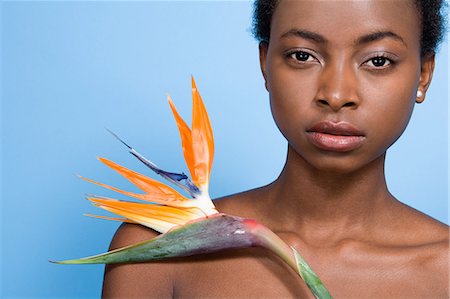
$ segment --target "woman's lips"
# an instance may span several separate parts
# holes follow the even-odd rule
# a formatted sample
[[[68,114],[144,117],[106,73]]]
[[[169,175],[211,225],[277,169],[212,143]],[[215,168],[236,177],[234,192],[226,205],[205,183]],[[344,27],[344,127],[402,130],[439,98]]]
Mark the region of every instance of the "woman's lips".
[[[345,122],[339,122],[337,123],[329,121],[323,121],[316,124],[307,130],[307,134],[306,135],[309,141],[318,148],[329,151],[341,152],[345,152],[353,150],[361,146],[365,139],[364,133],[352,124]]]

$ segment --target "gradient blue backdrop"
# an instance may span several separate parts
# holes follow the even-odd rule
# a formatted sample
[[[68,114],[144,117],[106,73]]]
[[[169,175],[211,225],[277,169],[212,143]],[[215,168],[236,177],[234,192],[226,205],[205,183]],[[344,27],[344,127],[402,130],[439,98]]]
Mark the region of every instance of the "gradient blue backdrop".
[[[245,2],[2,2],[1,7],[1,98],[1,188],[2,245],[1,278],[4,298],[43,297],[71,298],[100,296],[103,266],[65,266],[50,264],[47,260],[79,257],[105,251],[118,223],[84,217],[82,213],[102,213],[83,199],[86,193],[114,195],[76,178],[75,173],[125,188],[134,189],[128,183],[96,160],[96,156],[104,156],[142,172],[148,173],[104,128],[109,127],[159,165],[170,170],[187,171],[183,161],[177,129],[165,98],[165,93],[170,93],[183,116],[190,120],[190,75],[194,74],[212,120],[216,142],[216,152],[211,188],[212,196],[217,197],[266,184],[276,178],[284,162],[286,143],[274,124],[269,110],[268,99],[259,70],[257,44],[250,35],[251,3]],[[448,98],[447,47],[445,43],[438,57],[435,77],[425,103],[417,107],[409,127],[403,137],[393,146],[388,155],[387,172],[390,190],[402,201],[448,224],[447,207],[448,157],[447,130]]]

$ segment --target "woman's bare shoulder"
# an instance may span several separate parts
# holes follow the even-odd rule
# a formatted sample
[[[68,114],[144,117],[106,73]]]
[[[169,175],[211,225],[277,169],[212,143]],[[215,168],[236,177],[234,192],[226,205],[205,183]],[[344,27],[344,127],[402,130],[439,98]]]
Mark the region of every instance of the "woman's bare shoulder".
[[[389,216],[390,220],[384,222],[384,235],[389,238],[389,244],[393,246],[403,253],[401,256],[406,259],[404,264],[410,266],[411,274],[408,280],[424,283],[430,287],[436,295],[432,298],[447,298],[449,294],[448,286],[450,249],[449,246],[449,226],[414,208],[400,202],[398,202],[397,206],[392,209]]]
[[[146,263],[120,264],[106,265],[102,293],[102,298],[171,298],[173,294],[172,268],[167,263],[161,262],[150,262]],[[159,235],[157,232],[138,224],[123,223],[117,230],[113,238],[110,246],[110,250],[119,248],[137,243],[142,241],[149,240]]]
[[[433,276],[437,275],[441,277],[437,278],[436,276],[435,280],[441,280],[447,287],[447,293],[448,291],[449,263],[450,253],[450,229],[448,225],[420,212],[417,212],[415,230],[416,234],[423,239],[423,246],[426,259],[424,259],[424,265],[427,265],[430,274],[434,273]]]
[[[449,225],[439,221],[432,217],[405,204],[399,203],[400,209],[392,209],[392,218],[396,219],[396,225],[399,229],[398,233],[401,233],[404,237],[408,237],[419,245],[422,243],[423,245],[430,244],[430,245],[435,244],[437,245],[442,244],[448,244],[449,240]]]
[[[425,242],[423,244],[422,253],[417,260],[418,268],[422,270],[419,272],[423,278],[422,282],[427,284],[433,290],[434,298],[449,298],[450,294],[449,287],[449,261],[450,257],[449,234],[449,227],[445,224],[438,221],[430,217],[426,216],[423,223],[424,229],[422,232],[424,235],[428,232],[428,237],[424,237]]]

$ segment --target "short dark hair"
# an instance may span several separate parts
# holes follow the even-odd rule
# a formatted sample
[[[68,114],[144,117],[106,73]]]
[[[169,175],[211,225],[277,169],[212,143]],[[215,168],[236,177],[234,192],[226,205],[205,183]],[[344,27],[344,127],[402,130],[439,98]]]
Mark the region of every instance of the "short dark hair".
[[[445,26],[445,4],[443,0],[413,0],[420,16],[422,26],[421,43],[421,52],[422,56],[428,56],[436,53],[438,46],[442,40],[446,29]],[[259,42],[268,43],[270,38],[270,31],[272,16],[280,0],[254,0],[253,25],[253,35]]]

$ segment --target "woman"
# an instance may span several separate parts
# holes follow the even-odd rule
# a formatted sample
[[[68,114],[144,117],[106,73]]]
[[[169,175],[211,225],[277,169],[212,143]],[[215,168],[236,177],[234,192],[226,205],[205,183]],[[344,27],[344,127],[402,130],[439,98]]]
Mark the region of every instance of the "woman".
[[[255,33],[260,42],[260,62],[275,121],[288,142],[288,153],[285,166],[278,178],[270,185],[220,199],[216,203],[218,210],[230,214],[257,219],[299,250],[335,298],[448,298],[449,231],[447,226],[401,203],[390,194],[385,183],[384,164],[386,151],[405,130],[415,104],[424,100],[434,70],[434,52],[442,30],[442,21],[438,15],[440,0],[427,5],[422,1],[281,1],[257,1],[255,13]],[[249,249],[154,263],[107,266],[103,292],[104,297],[173,297],[206,298],[229,297],[307,298],[312,296],[298,276],[288,274],[285,264],[261,249]],[[110,247],[116,248],[154,237],[156,233],[137,225],[125,224],[117,232]]]

